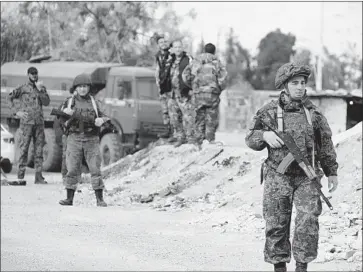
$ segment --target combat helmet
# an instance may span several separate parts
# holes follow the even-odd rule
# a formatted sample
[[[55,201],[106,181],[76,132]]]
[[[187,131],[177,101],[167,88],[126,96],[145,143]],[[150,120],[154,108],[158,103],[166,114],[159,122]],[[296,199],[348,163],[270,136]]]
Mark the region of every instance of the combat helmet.
[[[81,74],[77,76],[76,76],[73,82],[73,83],[72,87],[74,88],[78,86],[79,85],[92,85],[91,79],[89,75],[85,74]]]
[[[276,89],[280,89],[290,78],[297,76],[301,76],[305,77],[307,83],[308,78],[311,74],[311,70],[309,66],[307,65],[302,64],[294,62],[290,62],[283,65],[279,68],[276,74],[275,81],[275,85]]]

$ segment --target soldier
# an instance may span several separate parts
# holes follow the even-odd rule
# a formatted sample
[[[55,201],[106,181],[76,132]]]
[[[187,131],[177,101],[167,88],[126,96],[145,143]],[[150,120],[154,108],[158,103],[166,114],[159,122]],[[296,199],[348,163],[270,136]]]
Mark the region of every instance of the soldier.
[[[171,85],[170,70],[173,59],[169,50],[170,48],[168,42],[163,35],[158,36],[156,40],[159,47],[159,52],[155,55],[156,61],[156,72],[155,76],[157,85],[159,90],[159,96],[161,104],[162,111],[163,117],[163,123],[168,126],[168,131],[164,134],[159,135],[160,138],[169,138],[170,143],[171,142],[176,140],[173,136],[173,130],[172,126],[170,122],[170,117],[169,113],[168,102],[171,98]]]
[[[104,184],[101,175],[101,160],[99,146],[99,139],[100,127],[106,122],[110,120],[101,110],[99,105],[89,93],[91,85],[91,80],[88,75],[82,74],[74,78],[73,87],[75,90],[75,94],[65,100],[61,107],[64,112],[71,116],[68,120],[60,116],[60,121],[66,129],[67,138],[66,149],[66,168],[67,172],[65,178],[67,194],[67,199],[59,201],[60,205],[73,205],[74,194],[79,180],[79,175],[81,171],[82,161],[82,157],[84,156],[90,171],[92,186],[95,191],[97,206],[106,207],[107,205],[103,199],[103,194]]]
[[[49,106],[50,100],[45,87],[41,82],[38,82],[38,70],[34,67],[30,67],[27,71],[29,81],[12,91],[9,95],[10,107],[13,111],[13,115],[20,118],[20,125],[18,131],[18,135],[17,139],[20,152],[18,160],[18,168],[17,177],[20,182],[24,182],[24,179],[30,142],[33,138],[35,158],[34,156],[35,180],[35,184],[47,184],[47,183],[42,175],[43,155],[43,147],[45,144],[44,123],[44,119],[42,106]]]
[[[185,84],[182,78],[182,74],[185,68],[188,66],[192,59],[183,49],[182,41],[177,40],[172,43],[173,55],[174,60],[172,64],[170,73],[171,75],[172,90],[171,94],[173,99],[169,99],[168,106],[170,113],[171,124],[175,129],[177,140],[174,146],[178,147],[187,141],[190,144],[194,143],[193,137],[193,133],[195,114],[194,106],[191,102],[191,88]]]
[[[185,82],[192,85],[193,93],[193,98],[196,112],[195,127],[195,134],[197,142],[200,145],[205,138],[210,143],[215,143],[215,133],[218,127],[219,117],[219,113],[220,93],[225,89],[227,81],[227,71],[220,61],[215,55],[216,48],[213,44],[209,43],[204,47],[205,52],[192,61],[192,63],[183,71],[183,78]]]
[[[293,255],[296,262],[296,271],[302,272],[307,270],[307,264],[317,257],[319,230],[318,218],[322,211],[322,205],[319,194],[298,164],[294,162],[289,166],[284,175],[276,172],[277,167],[289,152],[282,140],[260,122],[257,116],[266,117],[271,116],[275,121],[275,128],[280,131],[284,131],[291,134],[300,150],[314,168],[320,180],[324,173],[328,178],[329,191],[332,192],[338,187],[337,172],[338,165],[331,137],[332,133],[327,120],[320,111],[307,97],[305,87],[311,71],[309,66],[292,63],[286,63],[278,69],[275,80],[276,89],[282,89],[278,100],[271,101],[259,110],[253,120],[245,139],[246,143],[250,148],[259,151],[267,147],[268,151],[268,157],[264,164],[263,176],[265,180],[263,202],[263,215],[266,222],[266,239],[264,253],[265,261],[274,265],[276,271],[286,271],[286,263],[291,261],[291,246],[289,238],[292,207],[294,202],[296,210],[295,231],[292,246]]]

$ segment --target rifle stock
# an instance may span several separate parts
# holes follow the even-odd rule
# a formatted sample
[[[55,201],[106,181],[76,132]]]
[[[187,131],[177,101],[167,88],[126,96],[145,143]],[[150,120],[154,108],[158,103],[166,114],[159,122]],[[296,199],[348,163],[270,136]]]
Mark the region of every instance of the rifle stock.
[[[294,140],[291,135],[285,132],[279,132],[262,120],[261,116],[258,116],[258,118],[261,122],[263,124],[267,127],[273,132],[283,141],[290,152],[291,155],[280,168],[279,164],[280,171],[282,171],[285,166],[288,167],[287,163],[291,160],[291,156],[296,160],[298,164],[302,169],[306,175],[312,182],[314,186],[329,208],[331,210],[333,210],[333,206],[331,204],[329,200],[323,193],[321,190],[321,185],[318,181],[317,176],[313,168],[309,163],[307,159],[302,155]]]

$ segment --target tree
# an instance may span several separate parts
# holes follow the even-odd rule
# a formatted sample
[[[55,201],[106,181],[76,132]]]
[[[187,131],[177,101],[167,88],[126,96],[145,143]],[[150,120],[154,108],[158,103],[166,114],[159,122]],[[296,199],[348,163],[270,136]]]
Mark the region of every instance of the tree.
[[[170,3],[158,2],[34,2],[18,3],[17,14],[10,15],[2,11],[1,26],[2,32],[2,61],[12,61],[14,55],[25,57],[23,52],[15,53],[16,44],[13,36],[23,37],[25,45],[21,47],[27,50],[27,58],[34,54],[49,53],[50,42],[54,49],[52,55],[61,59],[69,58],[81,61],[115,62],[124,63],[133,60],[141,65],[149,64],[153,54],[152,49],[156,50],[155,45],[151,39],[154,32],[169,32],[176,36],[187,35],[177,30],[183,19],[172,10]],[[155,19],[155,13],[160,7],[165,10],[160,19]],[[43,26],[50,26],[52,41],[49,41],[48,27]],[[7,29],[3,26],[12,26]]]
[[[281,65],[290,61],[290,57],[294,54],[293,48],[295,44],[296,38],[293,34],[284,34],[278,28],[277,30],[269,33],[261,40],[258,47],[259,51],[256,58],[257,62],[257,66],[255,70],[252,78],[252,82],[255,88],[262,89],[267,89],[271,90],[275,89],[274,85],[274,81],[277,70]]]
[[[250,55],[248,51],[242,47],[239,41],[234,35],[233,29],[231,27],[229,33],[226,43],[225,57],[226,61],[226,67],[228,74],[228,86],[240,84],[243,82],[249,82],[252,76],[250,66]]]

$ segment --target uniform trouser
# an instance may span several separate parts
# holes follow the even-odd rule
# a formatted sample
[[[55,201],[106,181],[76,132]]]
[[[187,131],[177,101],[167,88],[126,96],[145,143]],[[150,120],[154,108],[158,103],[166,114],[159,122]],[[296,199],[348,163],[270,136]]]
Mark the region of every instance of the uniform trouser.
[[[67,173],[66,161],[66,157],[67,141],[67,135],[62,135],[62,161],[61,172],[63,179],[65,178]]]
[[[293,202],[296,209],[296,214],[294,236],[292,244],[292,249],[295,261],[306,263],[313,261],[317,257],[319,233],[319,227],[318,218],[322,211],[322,205],[319,194],[310,181],[304,176],[290,176],[279,174],[274,169],[266,169],[263,202],[263,215],[266,222],[266,239],[264,251],[264,257],[266,262],[274,264],[281,262],[290,262],[291,258],[290,227],[292,208]],[[317,176],[321,177],[321,174]]]
[[[36,172],[40,173],[42,172],[43,158],[43,148],[45,143],[44,124],[40,125],[22,124],[21,122],[19,129],[18,138],[17,140],[19,144],[18,145],[19,150],[18,173],[17,172],[18,179],[23,179],[25,175],[26,165],[27,167],[28,154],[29,146],[32,139],[34,144],[34,167]]]
[[[96,135],[87,135],[75,133],[68,135],[67,139],[66,156],[66,161],[67,173],[65,179],[65,185],[66,189],[71,189],[76,190],[79,180],[79,176],[81,172],[82,162],[82,157],[84,156],[89,169],[91,174],[91,180],[92,186],[94,190],[100,189],[104,189],[104,184],[101,175],[101,159],[99,147],[99,137]]]
[[[168,102],[171,98],[171,92],[166,93],[160,94],[159,98],[160,100],[162,110],[162,114],[163,122],[165,125],[169,125],[170,123],[170,118],[169,111]]]
[[[209,141],[211,141],[215,140],[215,134],[218,127],[219,121],[219,104],[215,104],[217,105],[200,105],[196,106],[195,129],[195,135],[199,143],[206,139]]]
[[[190,98],[184,97],[177,97],[174,99],[169,99],[169,103],[168,106],[170,110],[170,117],[171,123],[175,130],[175,135],[178,140],[185,140],[183,139],[192,140],[193,138],[195,121],[195,109],[192,103]]]

